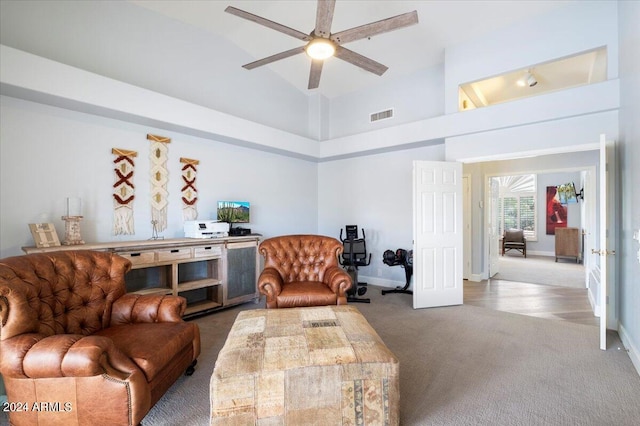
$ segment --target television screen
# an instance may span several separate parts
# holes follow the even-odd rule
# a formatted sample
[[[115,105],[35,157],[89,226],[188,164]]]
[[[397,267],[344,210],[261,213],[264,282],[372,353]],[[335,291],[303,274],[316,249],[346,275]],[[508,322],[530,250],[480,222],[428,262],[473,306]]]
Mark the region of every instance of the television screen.
[[[250,223],[250,203],[243,201],[218,201],[217,212],[217,220],[230,223]]]

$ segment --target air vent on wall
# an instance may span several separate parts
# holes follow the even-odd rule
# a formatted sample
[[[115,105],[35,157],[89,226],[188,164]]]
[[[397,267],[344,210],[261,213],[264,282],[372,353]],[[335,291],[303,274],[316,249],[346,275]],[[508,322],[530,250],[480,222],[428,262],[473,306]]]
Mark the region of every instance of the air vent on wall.
[[[387,110],[378,112],[370,114],[370,121],[371,123],[382,120],[387,119],[393,118],[393,109],[389,109]]]

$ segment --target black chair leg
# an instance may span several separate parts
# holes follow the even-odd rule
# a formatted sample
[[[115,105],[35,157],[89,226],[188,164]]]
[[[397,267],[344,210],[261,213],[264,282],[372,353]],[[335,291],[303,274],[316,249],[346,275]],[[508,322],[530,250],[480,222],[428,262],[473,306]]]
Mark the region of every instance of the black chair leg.
[[[185,376],[190,376],[194,374],[195,370],[195,365],[197,364],[197,360],[194,360],[186,370],[185,372]]]

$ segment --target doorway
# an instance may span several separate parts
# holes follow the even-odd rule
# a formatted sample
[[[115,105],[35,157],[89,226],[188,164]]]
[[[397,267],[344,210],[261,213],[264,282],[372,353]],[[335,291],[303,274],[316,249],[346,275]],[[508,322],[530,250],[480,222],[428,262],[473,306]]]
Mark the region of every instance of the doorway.
[[[491,226],[489,250],[488,277],[504,280],[587,289],[586,275],[583,261],[585,257],[582,250],[584,237],[583,233],[595,231],[595,215],[586,213],[595,206],[593,198],[585,200],[583,196],[586,181],[596,174],[595,167],[576,167],[561,169],[541,169],[522,172],[497,173],[501,165],[488,166],[487,200],[487,227]],[[521,229],[527,243],[522,249],[503,252],[501,241],[504,230]],[[557,248],[564,246],[558,243],[557,234],[570,235],[571,250],[558,252]],[[568,197],[566,192],[558,201],[557,190],[560,186],[570,188],[572,196]],[[549,217],[550,200],[562,214],[553,211],[553,221]],[[529,161],[530,165],[536,166],[535,162]],[[596,185],[590,182],[589,186]]]
[[[593,238],[597,230],[596,222],[597,212],[596,170],[599,160],[596,148],[578,152],[558,153],[534,157],[525,157],[465,163],[464,173],[472,179],[471,186],[475,189],[466,205],[471,217],[472,226],[480,223],[473,232],[472,249],[468,251],[474,262],[473,268],[465,285],[465,303],[471,303],[478,291],[484,292],[484,297],[492,298],[487,289],[477,288],[483,285],[488,286],[492,270],[492,252],[495,261],[500,262],[501,254],[498,245],[490,244],[491,225],[487,218],[491,205],[489,194],[488,176],[529,173],[547,174],[576,173],[581,177],[573,177],[578,190],[585,187],[585,199],[579,201],[581,207],[573,206],[580,228],[585,230],[583,247],[589,250],[593,245]],[[593,323],[594,318],[593,313],[594,305],[585,289],[587,284],[589,256],[582,256],[579,273],[582,278],[583,288],[577,290],[583,294],[571,294],[559,286],[554,288],[527,278],[523,271],[522,277],[512,276],[501,276],[499,263],[497,269],[498,275],[492,278],[493,288],[502,287],[504,295],[509,294],[513,297],[517,297],[505,282],[518,282],[531,293],[543,295],[546,290],[556,291],[556,300],[560,295],[568,305],[575,303],[575,296],[587,301],[587,314],[584,323]],[[549,269],[563,266],[554,264],[554,242],[545,244],[539,244],[527,247],[527,257],[531,265],[536,257],[552,259],[547,265]],[[572,316],[585,316],[583,306],[576,308],[578,312],[571,312],[559,306],[555,306],[558,316],[566,318]],[[500,301],[498,296],[489,304],[495,306],[509,306],[508,299]],[[549,312],[541,312],[535,315],[554,315]],[[544,226],[540,226],[538,232],[545,232]],[[484,183],[478,186],[477,179]]]

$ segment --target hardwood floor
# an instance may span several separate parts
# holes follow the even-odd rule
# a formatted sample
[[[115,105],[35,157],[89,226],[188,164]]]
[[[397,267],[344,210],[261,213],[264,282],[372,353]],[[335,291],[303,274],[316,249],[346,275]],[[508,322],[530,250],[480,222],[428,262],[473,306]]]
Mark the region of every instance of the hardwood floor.
[[[478,282],[464,281],[464,303],[466,304],[519,314],[595,326],[599,326],[599,318],[594,316],[589,303],[586,289],[578,289],[491,279],[486,281]]]

